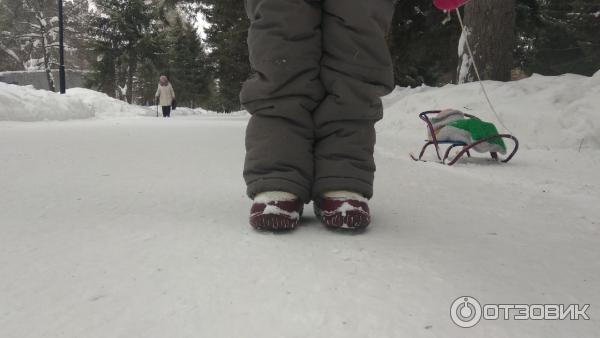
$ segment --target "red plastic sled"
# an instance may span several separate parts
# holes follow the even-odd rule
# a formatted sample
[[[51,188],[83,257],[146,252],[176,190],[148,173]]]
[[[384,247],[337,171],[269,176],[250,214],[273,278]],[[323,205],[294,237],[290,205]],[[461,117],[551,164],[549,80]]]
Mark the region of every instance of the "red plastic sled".
[[[438,141],[436,137],[433,125],[428,116],[429,115],[441,113],[440,110],[428,111],[420,113],[419,116],[427,125],[427,127],[432,139],[426,141],[425,145],[422,148],[418,158],[411,154],[410,155],[413,160],[418,161],[423,161],[422,158],[427,148],[432,144],[435,146],[437,157],[444,165],[448,159],[451,150],[456,147],[462,147],[462,150],[447,163],[450,166],[454,164],[466,154],[469,158],[471,155],[470,150],[480,144],[495,139],[500,138],[511,139],[514,143],[514,147],[511,153],[505,159],[500,159],[497,152],[490,152],[492,159],[505,163],[509,162],[515,155],[519,147],[519,143],[516,137],[509,134],[498,134],[468,144],[461,141]],[[440,144],[449,144],[449,145],[445,152],[443,158],[440,154]],[[464,113],[465,118],[476,118],[475,116]]]

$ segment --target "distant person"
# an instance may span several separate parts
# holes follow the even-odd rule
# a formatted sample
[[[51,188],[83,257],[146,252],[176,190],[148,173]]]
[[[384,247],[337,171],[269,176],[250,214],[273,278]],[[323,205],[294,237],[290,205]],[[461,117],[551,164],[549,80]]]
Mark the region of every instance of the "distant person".
[[[159,83],[157,90],[155,95],[156,99],[155,101],[162,107],[163,117],[167,118],[170,117],[171,107],[172,104],[175,99],[175,94],[174,90],[167,77],[163,75],[164,76],[160,76]]]

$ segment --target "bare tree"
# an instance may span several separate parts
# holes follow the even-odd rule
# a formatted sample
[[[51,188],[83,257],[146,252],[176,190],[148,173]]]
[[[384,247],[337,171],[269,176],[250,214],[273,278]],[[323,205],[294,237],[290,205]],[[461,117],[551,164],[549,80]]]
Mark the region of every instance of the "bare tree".
[[[49,90],[55,91],[55,83],[52,71],[58,68],[58,28],[57,5],[56,0],[14,0],[4,1],[0,0],[0,54],[2,58],[0,62],[0,67],[22,70],[43,70],[46,75]],[[68,66],[72,67],[85,64],[82,60],[85,52],[83,46],[88,22],[88,0],[74,0],[65,3],[65,46],[69,59]]]
[[[481,77],[485,80],[510,81],[511,77],[511,71],[513,64],[513,51],[515,43],[515,0],[477,0],[469,2],[465,7],[464,14],[465,30],[460,40],[459,47],[458,83],[472,82],[476,79],[473,61],[468,53],[466,41],[467,36],[471,47],[475,61],[479,67]]]

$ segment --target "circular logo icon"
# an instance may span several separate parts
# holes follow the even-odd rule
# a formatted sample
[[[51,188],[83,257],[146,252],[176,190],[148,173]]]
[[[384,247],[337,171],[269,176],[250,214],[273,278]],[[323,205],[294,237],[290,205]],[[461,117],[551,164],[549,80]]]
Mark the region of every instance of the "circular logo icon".
[[[482,314],[482,309],[480,304],[475,298],[468,296],[463,296],[458,298],[452,303],[450,312],[451,318],[454,323],[460,327],[465,328],[470,328],[474,326],[481,320]]]

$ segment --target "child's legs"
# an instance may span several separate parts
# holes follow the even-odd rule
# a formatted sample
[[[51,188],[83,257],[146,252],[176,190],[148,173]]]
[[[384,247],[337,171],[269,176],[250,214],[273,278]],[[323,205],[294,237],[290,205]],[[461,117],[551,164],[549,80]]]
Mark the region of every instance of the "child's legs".
[[[328,95],[314,113],[314,119],[316,131],[315,158],[315,181],[313,189],[313,197],[331,190],[351,190],[371,198],[375,166],[373,155],[375,140],[375,122],[382,118],[383,111],[380,97],[390,92],[394,86],[392,63],[385,37],[390,25],[394,9],[393,0],[325,0],[323,4],[323,56],[320,76]]]
[[[256,74],[244,84],[241,94],[241,102],[252,115],[246,131],[246,157],[244,169],[244,177],[248,187],[247,194],[251,197],[261,192],[275,190],[287,191],[296,195],[306,202],[309,202],[314,172],[313,158],[314,126],[312,113],[325,96],[324,89],[319,78],[319,64],[321,57],[321,1],[299,0],[246,0],[246,7],[251,23],[248,38],[251,65]]]

